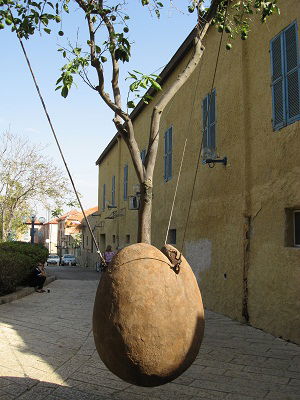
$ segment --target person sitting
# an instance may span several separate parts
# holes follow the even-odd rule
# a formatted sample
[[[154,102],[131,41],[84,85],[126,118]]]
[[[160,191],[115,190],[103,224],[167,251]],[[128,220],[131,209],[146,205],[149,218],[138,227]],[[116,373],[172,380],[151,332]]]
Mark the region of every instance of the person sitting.
[[[39,293],[42,293],[46,291],[43,288],[46,278],[46,273],[44,268],[44,264],[40,262],[35,268],[34,270],[33,285],[35,287],[35,291]]]

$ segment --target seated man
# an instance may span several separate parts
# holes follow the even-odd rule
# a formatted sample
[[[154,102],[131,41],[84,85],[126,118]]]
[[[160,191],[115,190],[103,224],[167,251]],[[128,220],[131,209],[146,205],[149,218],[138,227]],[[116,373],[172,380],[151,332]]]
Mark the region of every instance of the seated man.
[[[44,264],[42,263],[38,263],[34,270],[34,276],[33,281],[34,279],[33,285],[35,288],[36,292],[42,293],[46,291],[42,289],[45,282],[46,278],[46,273],[44,269]]]

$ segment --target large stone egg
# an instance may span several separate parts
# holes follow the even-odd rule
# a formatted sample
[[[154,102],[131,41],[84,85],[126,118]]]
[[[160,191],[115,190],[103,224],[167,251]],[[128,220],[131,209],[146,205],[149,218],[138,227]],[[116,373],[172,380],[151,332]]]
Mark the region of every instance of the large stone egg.
[[[197,356],[203,336],[204,328],[204,314],[201,296],[196,279],[189,265],[181,254],[180,271],[175,272],[169,259],[163,252],[152,246],[144,243],[139,243],[126,247],[117,253],[109,266],[103,273],[96,293],[93,316],[93,330],[96,347],[100,357],[109,370],[125,381],[140,386],[156,386],[169,382],[177,377],[190,366]],[[179,251],[167,244],[162,250],[168,255],[168,251],[180,256]]]

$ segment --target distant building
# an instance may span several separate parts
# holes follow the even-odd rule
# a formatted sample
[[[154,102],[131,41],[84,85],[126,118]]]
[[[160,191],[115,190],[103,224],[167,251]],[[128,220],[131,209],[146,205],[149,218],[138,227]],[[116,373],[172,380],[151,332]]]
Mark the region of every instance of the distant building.
[[[58,229],[58,222],[56,217],[48,222],[44,223],[43,227],[45,243],[44,244],[45,246],[48,250],[50,254],[57,254],[57,249]]]
[[[39,244],[44,244],[45,240],[44,230],[43,227],[43,223],[36,219],[34,222],[34,243]],[[30,219],[28,219],[24,222],[26,226],[27,224],[27,231],[21,235],[20,236],[19,240],[27,242],[31,242],[31,235],[32,223]]]
[[[74,209],[62,216],[57,219],[58,224],[57,235],[57,255],[62,256],[65,254],[72,254],[77,256],[80,245],[81,237],[81,229],[79,228],[83,216],[82,213]]]
[[[186,137],[188,139],[167,242],[175,245],[188,259],[199,282],[206,308],[224,314],[241,322],[246,322],[279,337],[300,343],[300,270],[299,266],[300,252],[300,56],[299,44],[300,0],[279,0],[281,15],[272,16],[268,24],[262,24],[254,14],[249,39],[245,41],[236,39],[231,51],[226,51],[224,39],[220,48],[217,71],[214,75],[221,36],[213,26],[208,29],[204,42],[205,50],[197,68],[181,89],[175,95],[161,116],[160,137],[154,175],[152,227],[152,244],[159,248],[164,244]],[[136,242],[140,189],[128,149],[121,135],[116,134],[97,160],[99,171],[99,228],[97,232],[102,251],[108,243],[113,246],[113,250]],[[163,90],[153,95],[153,100],[147,105],[141,101],[131,114],[136,136],[143,161],[149,140],[148,132],[153,109],[164,94]],[[185,68],[192,52],[195,32],[191,32],[159,76],[163,89],[168,89],[170,85]]]
[[[83,218],[80,226],[81,230],[81,241],[80,254],[78,258],[80,264],[85,267],[95,267],[98,260],[99,262],[99,257],[97,253],[97,250],[89,230],[86,222],[84,218]],[[99,218],[98,207],[94,207],[85,211],[86,215],[95,238],[97,239],[97,230],[99,227]]]

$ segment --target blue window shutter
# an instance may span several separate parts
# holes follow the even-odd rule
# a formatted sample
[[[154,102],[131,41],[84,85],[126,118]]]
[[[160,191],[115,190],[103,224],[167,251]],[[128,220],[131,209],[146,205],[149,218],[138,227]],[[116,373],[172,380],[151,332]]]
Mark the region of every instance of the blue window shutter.
[[[165,132],[164,139],[164,180],[167,181],[171,179],[172,177],[172,127]]]
[[[208,124],[208,98],[210,97],[206,96],[203,101],[202,104],[202,110],[203,128],[203,155],[205,159],[207,151],[208,145],[208,132],[207,128]]]
[[[115,176],[113,176],[112,179],[112,195],[111,202],[114,207],[115,203]]]
[[[168,131],[168,155],[167,159],[168,161],[167,165],[168,175],[168,180],[172,178],[172,149],[173,145],[172,130],[172,126]]]
[[[103,193],[102,204],[102,210],[105,210],[106,192],[106,186],[107,185],[103,184],[103,191],[102,195]]]
[[[216,89],[215,89],[203,99],[202,106],[203,130],[203,158],[214,158],[216,155]]]
[[[209,127],[208,142],[208,146],[210,153],[210,155],[213,159],[216,155],[216,136],[215,138],[216,130],[215,131],[216,123],[216,90],[214,89],[210,95],[209,110]]]
[[[168,140],[168,131],[166,131],[164,135],[164,180],[167,181],[167,156]]]
[[[300,73],[298,47],[298,37],[297,26],[295,22],[284,31],[285,64],[286,74],[286,100],[287,122],[288,124],[293,122],[300,117],[300,102],[299,75]]]
[[[123,192],[123,196],[124,200],[127,200],[128,194],[128,165],[125,165],[124,168],[124,177],[123,186],[124,184],[123,188],[124,188]]]
[[[144,164],[146,156],[146,151],[147,150],[143,149],[140,154],[141,159],[143,164]]]
[[[286,118],[285,117],[285,102],[284,79],[283,75],[284,73],[284,68],[283,45],[283,38],[282,33],[271,41],[271,56],[272,78],[272,95],[273,117],[273,127],[275,130],[279,129],[285,125]]]

